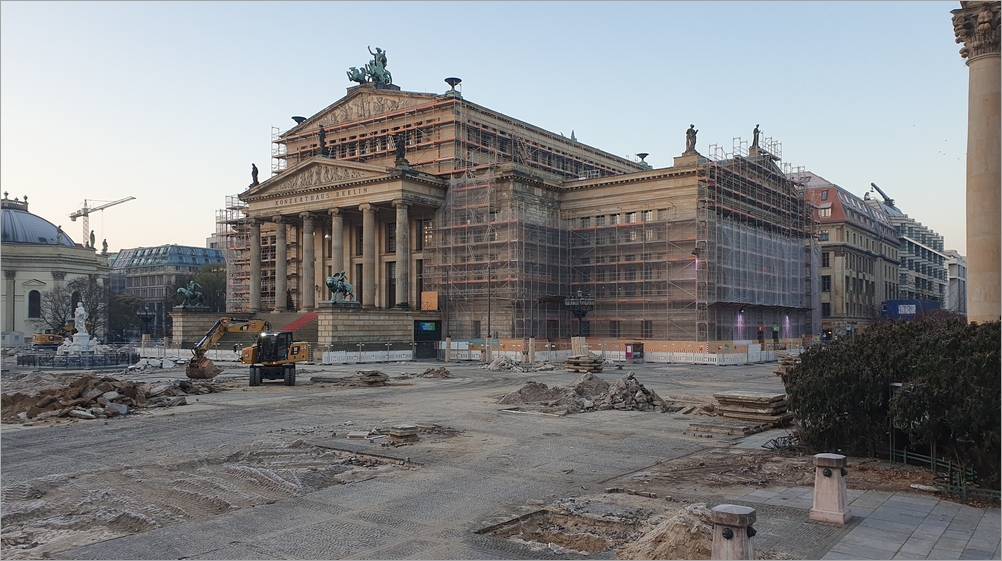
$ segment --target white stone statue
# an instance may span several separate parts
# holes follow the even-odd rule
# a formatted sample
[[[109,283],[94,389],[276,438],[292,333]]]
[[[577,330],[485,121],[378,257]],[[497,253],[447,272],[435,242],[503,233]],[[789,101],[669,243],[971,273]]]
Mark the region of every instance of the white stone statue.
[[[84,335],[88,335],[86,322],[88,315],[82,303],[83,302],[78,302],[77,307],[74,313],[75,324],[74,324],[77,330],[77,334]]]

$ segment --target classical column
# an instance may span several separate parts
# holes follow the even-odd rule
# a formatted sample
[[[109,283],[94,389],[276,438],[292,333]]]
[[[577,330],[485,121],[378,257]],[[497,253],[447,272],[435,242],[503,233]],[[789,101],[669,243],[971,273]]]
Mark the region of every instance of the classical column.
[[[339,208],[327,210],[331,217],[331,246],[332,270],[334,274],[338,273],[344,270],[344,238],[343,215]]]
[[[375,243],[375,210],[371,204],[366,203],[359,206],[359,210],[363,213],[363,251],[362,308],[373,308],[375,304],[375,292],[376,288],[375,277],[376,248]]]
[[[257,312],[261,311],[261,246],[260,240],[261,232],[261,223],[257,220],[251,218],[250,223],[250,292],[249,312]]]
[[[303,310],[312,310],[315,306],[315,287],[316,283],[315,274],[315,261],[314,226],[312,214],[308,212],[304,212],[299,215],[303,222],[303,276],[300,289],[301,297],[301,306]]]
[[[952,11],[957,43],[965,43],[960,53],[969,68],[969,108],[967,154],[966,218],[967,238],[967,316],[969,321],[982,322],[999,320],[1002,310],[1002,234],[1000,230],[1000,193],[1002,189],[1002,176],[1000,172],[1000,106],[1002,99],[1000,95],[1000,2],[961,1],[962,8]]]
[[[287,289],[287,228],[283,217],[279,216],[273,218],[277,226],[276,235],[275,307],[272,312],[279,312],[284,310],[287,299],[286,293]]]
[[[14,315],[16,279],[16,270],[4,270],[5,282],[5,292],[6,292],[4,304],[4,322],[3,329],[11,331],[15,331],[14,319]]]
[[[410,258],[409,233],[408,204],[400,200],[392,202],[396,208],[396,289],[396,308],[409,309],[409,270]]]

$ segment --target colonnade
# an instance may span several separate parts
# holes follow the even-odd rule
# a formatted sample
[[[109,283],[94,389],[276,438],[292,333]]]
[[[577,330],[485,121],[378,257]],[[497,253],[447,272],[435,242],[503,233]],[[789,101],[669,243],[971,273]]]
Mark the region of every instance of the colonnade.
[[[314,290],[314,282],[316,275],[316,262],[322,259],[322,249],[318,251],[314,239],[318,215],[315,211],[299,212],[294,218],[288,215],[279,215],[270,218],[276,224],[275,237],[275,310],[283,309],[288,283],[288,241],[286,235],[287,225],[296,218],[302,222],[303,246],[303,280],[300,284],[300,307],[305,310],[315,309],[317,301]],[[378,254],[376,243],[376,207],[370,203],[363,203],[357,207],[362,216],[361,262],[362,266],[362,279],[351,279],[358,286],[360,280],[362,308],[375,308],[377,275],[376,266]],[[395,307],[408,309],[409,282],[411,253],[409,239],[409,204],[400,199],[392,202],[396,210],[396,242],[395,246],[396,264]],[[250,312],[262,312],[261,295],[261,226],[264,220],[254,217],[250,221]],[[330,219],[331,268],[335,272],[346,270],[344,259],[345,242],[344,237],[344,208],[333,208],[326,211]]]

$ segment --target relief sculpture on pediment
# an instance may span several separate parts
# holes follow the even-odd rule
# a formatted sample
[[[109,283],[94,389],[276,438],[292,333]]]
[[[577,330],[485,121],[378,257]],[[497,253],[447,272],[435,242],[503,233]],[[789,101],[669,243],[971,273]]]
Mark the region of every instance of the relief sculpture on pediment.
[[[352,180],[359,179],[365,176],[361,171],[357,170],[331,166],[314,166],[297,174],[282,184],[279,188],[281,191],[301,189],[320,185]]]
[[[317,122],[325,126],[333,126],[343,123],[367,118],[401,109],[404,105],[403,100],[385,96],[362,96],[353,99],[340,106],[333,109],[325,115],[319,118]]]

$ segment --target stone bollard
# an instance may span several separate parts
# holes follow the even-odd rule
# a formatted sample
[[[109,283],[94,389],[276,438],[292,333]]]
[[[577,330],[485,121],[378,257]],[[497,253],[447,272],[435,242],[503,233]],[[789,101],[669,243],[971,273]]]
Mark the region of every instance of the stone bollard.
[[[837,454],[822,453],[815,455],[816,472],[813,507],[810,512],[810,519],[818,521],[843,525],[853,517],[848,506],[845,477],[848,473],[845,469],[845,456]]]
[[[754,560],[754,549],[751,539],[756,532],[752,526],[756,519],[756,510],[750,507],[728,504],[721,504],[711,509],[711,519],[713,523],[713,537],[710,560]]]

